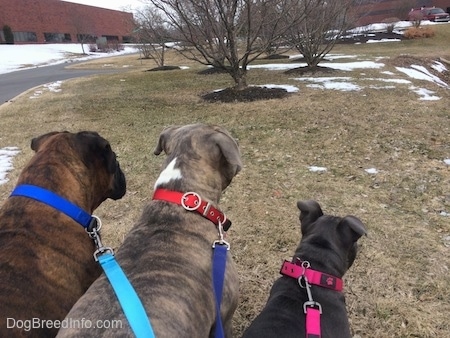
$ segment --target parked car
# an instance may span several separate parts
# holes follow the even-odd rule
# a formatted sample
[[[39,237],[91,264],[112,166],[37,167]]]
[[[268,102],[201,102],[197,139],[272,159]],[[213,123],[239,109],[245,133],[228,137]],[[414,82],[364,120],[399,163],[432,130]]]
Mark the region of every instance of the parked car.
[[[422,7],[420,8],[412,8],[408,15],[408,20],[411,21],[429,20],[435,22],[446,22],[450,21],[450,14],[445,12],[442,8],[434,7]]]

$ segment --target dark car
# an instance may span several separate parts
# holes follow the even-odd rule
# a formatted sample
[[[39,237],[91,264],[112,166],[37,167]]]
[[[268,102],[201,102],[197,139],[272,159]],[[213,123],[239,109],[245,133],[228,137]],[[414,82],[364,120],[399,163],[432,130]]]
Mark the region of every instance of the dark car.
[[[414,21],[429,20],[435,22],[446,22],[450,21],[450,14],[445,12],[442,8],[434,7],[423,7],[419,8],[413,8],[408,14],[408,21]]]

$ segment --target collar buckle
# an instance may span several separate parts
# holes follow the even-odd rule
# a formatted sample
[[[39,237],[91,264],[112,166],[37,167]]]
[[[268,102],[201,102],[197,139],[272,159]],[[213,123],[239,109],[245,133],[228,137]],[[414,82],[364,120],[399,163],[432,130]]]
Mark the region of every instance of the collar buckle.
[[[200,206],[202,202],[200,195],[194,192],[187,192],[182,195],[181,200],[181,204],[186,210],[191,211],[196,211]]]

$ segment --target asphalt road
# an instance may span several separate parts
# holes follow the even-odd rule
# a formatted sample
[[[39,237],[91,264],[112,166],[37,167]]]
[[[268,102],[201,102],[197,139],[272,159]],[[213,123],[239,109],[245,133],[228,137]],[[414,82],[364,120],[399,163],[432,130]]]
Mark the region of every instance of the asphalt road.
[[[103,69],[93,70],[66,69],[67,64],[57,64],[59,65],[45,66],[24,70],[16,71],[4,74],[0,74],[0,105],[11,100],[20,94],[30,89],[43,84],[91,75],[109,73],[115,73],[121,71],[112,69],[102,70]],[[72,66],[75,63],[71,63]]]

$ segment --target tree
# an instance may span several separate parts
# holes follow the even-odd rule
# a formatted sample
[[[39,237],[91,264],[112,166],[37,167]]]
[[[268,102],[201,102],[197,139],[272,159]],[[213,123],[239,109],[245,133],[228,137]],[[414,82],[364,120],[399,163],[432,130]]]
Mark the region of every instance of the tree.
[[[155,11],[155,8],[148,7],[138,11],[137,11],[135,15],[137,23],[137,27],[135,33],[136,38],[139,43],[139,48],[145,59],[153,58],[158,66],[159,67],[164,67],[165,61],[165,51],[167,47],[168,37],[170,35],[162,17],[160,12]]]
[[[332,49],[336,43],[346,32],[352,25],[354,21],[350,19],[348,13],[351,7],[354,6],[355,1],[349,0],[312,0],[312,3],[308,4],[309,7],[301,7],[297,9],[301,12],[308,12],[307,18],[297,25],[291,25],[287,33],[287,39],[294,49],[302,54],[307,65],[311,69],[315,68]]]
[[[71,14],[73,27],[75,28],[77,41],[81,44],[82,52],[84,54],[86,54],[84,47],[84,44],[88,43],[92,43],[96,40],[95,30],[95,26],[93,22],[81,12],[76,11]]]
[[[171,38],[181,42],[183,47],[178,50],[186,57],[203,64],[218,68],[228,73],[234,81],[234,88],[238,90],[247,88],[247,69],[248,65],[273,45],[279,42],[291,25],[297,25],[305,18],[305,13],[293,9],[303,4],[303,8],[314,0],[146,0],[156,9],[161,12],[161,16],[166,18],[166,25],[171,28]],[[290,21],[286,20],[289,14]]]

